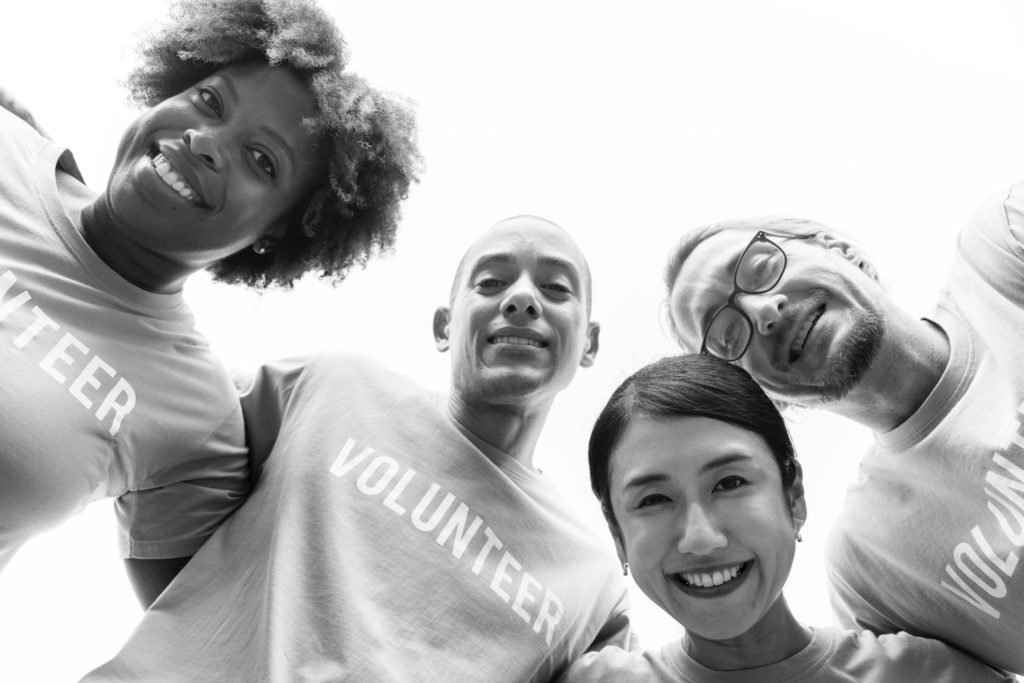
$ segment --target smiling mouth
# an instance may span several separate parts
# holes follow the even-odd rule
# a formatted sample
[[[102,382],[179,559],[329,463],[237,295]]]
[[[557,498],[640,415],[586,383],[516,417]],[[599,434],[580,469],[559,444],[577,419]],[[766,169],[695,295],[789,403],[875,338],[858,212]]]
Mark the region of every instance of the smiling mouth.
[[[204,207],[204,203],[198,193],[191,187],[183,176],[175,170],[168,159],[162,153],[158,152],[151,158],[151,163],[160,179],[180,196],[194,206],[199,207]]]
[[[733,566],[709,572],[684,572],[673,575],[676,579],[685,586],[689,588],[705,589],[718,587],[731,582],[744,575],[754,561],[750,560]]]
[[[789,351],[789,364],[794,363],[802,354],[808,338],[811,331],[824,312],[826,306],[822,305],[809,315],[795,335],[791,344]]]
[[[506,344],[518,346],[529,346],[539,348],[545,348],[549,345],[545,341],[530,337],[503,334],[494,336],[490,340],[490,344]]]

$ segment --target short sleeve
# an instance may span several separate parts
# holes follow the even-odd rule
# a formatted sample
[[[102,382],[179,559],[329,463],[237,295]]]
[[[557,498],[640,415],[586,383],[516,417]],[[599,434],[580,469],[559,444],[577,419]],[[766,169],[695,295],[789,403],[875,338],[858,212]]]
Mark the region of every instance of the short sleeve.
[[[614,646],[608,646],[599,650],[588,652],[572,664],[566,672],[558,679],[559,683],[647,683],[663,679],[657,674],[649,659],[639,653],[630,651]]]
[[[834,564],[826,568],[827,583],[831,607],[838,624],[844,628],[855,630],[868,630],[879,633],[896,632],[898,628],[874,609],[869,601],[864,599],[845,579],[842,573],[838,571]],[[862,564],[855,568],[845,567],[845,572],[863,571],[866,565]],[[835,561],[833,557],[828,557],[830,563]]]
[[[165,475],[165,479],[174,483],[151,489],[127,492],[117,499],[115,507],[119,528],[119,545],[122,556],[139,559],[161,559],[191,556],[244,500],[250,489],[249,458],[243,442],[242,412],[237,405],[227,418],[215,429],[201,446]]]
[[[978,274],[1005,297],[1012,301],[1024,302],[1024,230],[1024,183],[1018,183],[991,196],[978,206],[958,236],[957,249],[972,271]]]
[[[230,374],[239,393],[245,426],[245,439],[249,450],[253,484],[258,481],[260,473],[276,442],[295,384],[310,362],[305,359],[288,359],[264,365],[255,370],[235,370]]]
[[[631,651],[638,651],[640,647],[640,642],[632,630],[629,615],[629,598],[623,586],[623,593],[608,619],[603,625],[592,643],[587,649],[592,650],[600,649],[606,646],[613,646]]]
[[[858,675],[858,680],[886,681],[895,680],[948,681],[952,682],[969,681],[973,683],[1011,683],[1016,680],[1012,675],[993,668],[936,639],[916,637],[905,632],[877,635],[865,630],[854,639],[859,645],[855,655],[849,655],[845,670]]]

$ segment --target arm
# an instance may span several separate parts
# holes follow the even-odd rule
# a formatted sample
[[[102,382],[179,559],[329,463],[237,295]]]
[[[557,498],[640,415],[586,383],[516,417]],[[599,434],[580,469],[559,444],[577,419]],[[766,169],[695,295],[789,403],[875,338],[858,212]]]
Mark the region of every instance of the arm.
[[[301,366],[295,366],[282,373],[284,380],[271,367],[254,374],[237,373],[235,379],[242,394],[241,411],[223,424],[205,444],[206,455],[190,459],[190,479],[176,482],[147,491],[130,492],[118,499],[117,508],[121,521],[126,570],[136,596],[143,607],[148,608],[186,565],[198,548],[242,502],[249,492],[250,474],[254,479],[273,446],[293,381]],[[248,452],[237,447],[243,414],[249,423],[244,430],[250,442]],[[159,557],[165,553],[174,557]]]
[[[192,557],[149,560],[130,558],[125,558],[125,565],[129,580],[138,600],[144,609],[148,609],[160,594],[188,562]]]

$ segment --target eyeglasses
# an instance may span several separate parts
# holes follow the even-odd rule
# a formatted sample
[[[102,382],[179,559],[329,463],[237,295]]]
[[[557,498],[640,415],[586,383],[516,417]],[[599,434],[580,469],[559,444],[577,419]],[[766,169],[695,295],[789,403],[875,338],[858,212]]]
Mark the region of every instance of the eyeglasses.
[[[753,324],[748,315],[734,304],[739,293],[756,294],[768,292],[779,284],[787,264],[787,257],[782,248],[768,237],[799,239],[808,239],[814,235],[790,235],[769,233],[758,231],[741,254],[734,273],[734,288],[725,305],[718,309],[709,322],[702,341],[700,353],[709,353],[729,362],[739,360],[747,351],[753,335]]]

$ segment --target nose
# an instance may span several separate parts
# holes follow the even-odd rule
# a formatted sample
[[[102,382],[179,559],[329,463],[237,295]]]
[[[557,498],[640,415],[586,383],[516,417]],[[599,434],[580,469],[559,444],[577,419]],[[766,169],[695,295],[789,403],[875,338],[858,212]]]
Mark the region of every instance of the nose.
[[[693,504],[688,507],[680,530],[681,534],[677,544],[677,549],[681,554],[706,555],[727,545],[727,538],[706,510],[700,504]]]
[[[509,317],[519,316],[531,319],[537,319],[543,311],[532,282],[524,276],[511,286],[501,304],[501,309],[504,316]]]
[[[183,132],[183,140],[187,148],[207,165],[215,170],[222,168],[223,160],[220,137],[217,133],[208,128],[192,128]]]
[[[736,303],[751,320],[755,329],[760,335],[765,336],[772,334],[776,328],[788,301],[786,295],[776,292],[758,294],[739,294]]]

